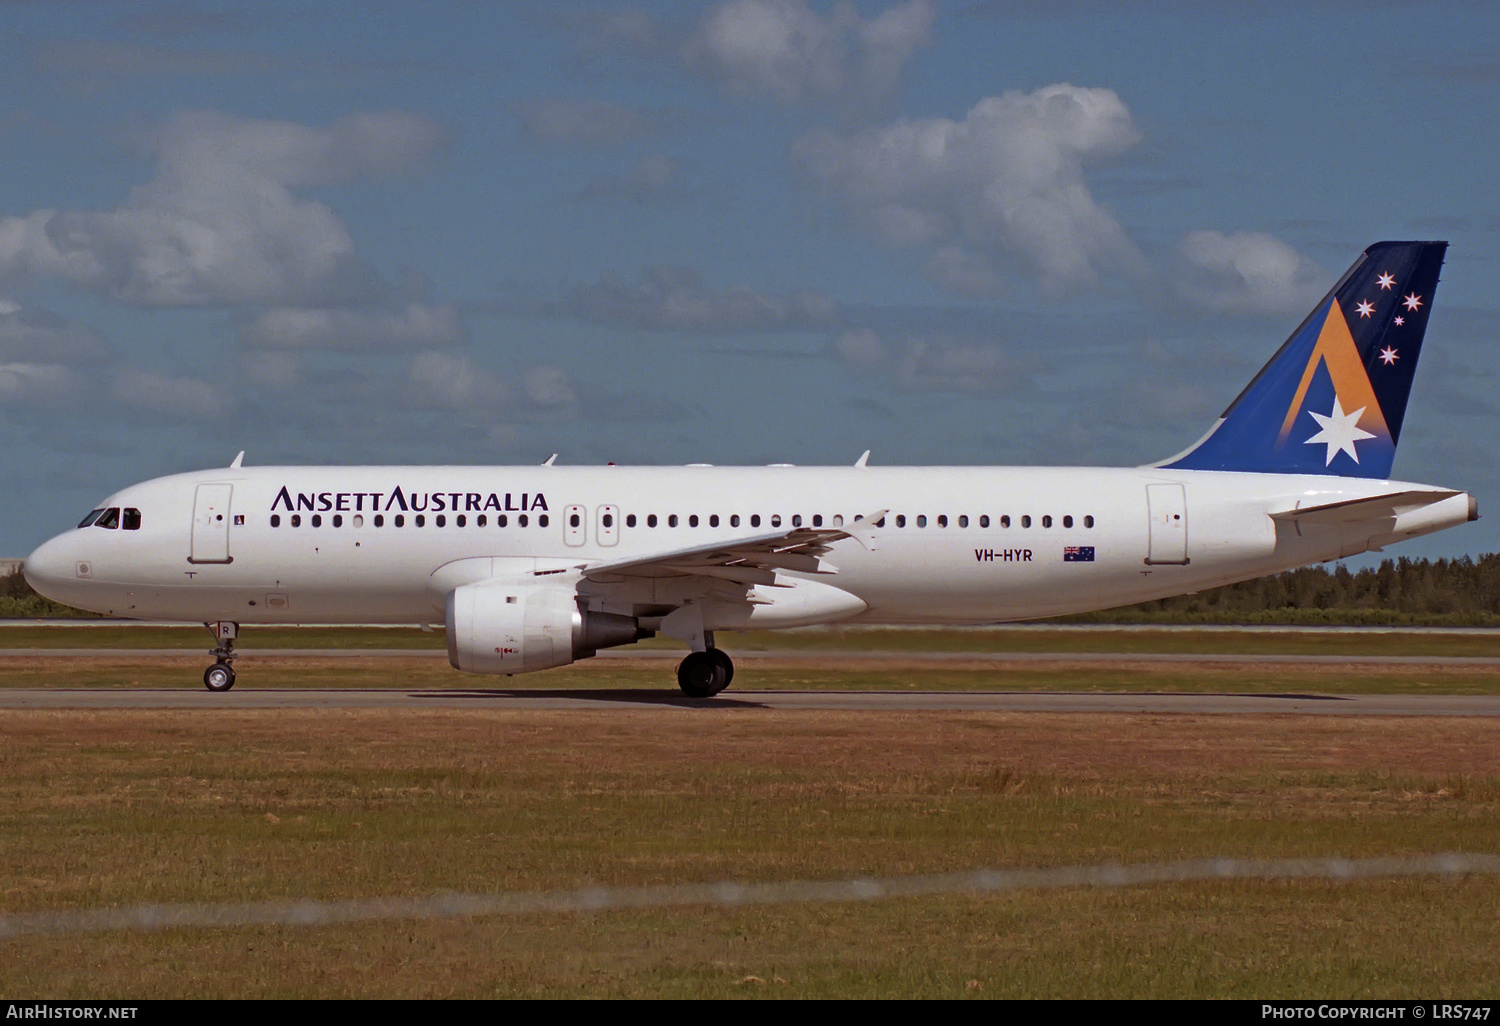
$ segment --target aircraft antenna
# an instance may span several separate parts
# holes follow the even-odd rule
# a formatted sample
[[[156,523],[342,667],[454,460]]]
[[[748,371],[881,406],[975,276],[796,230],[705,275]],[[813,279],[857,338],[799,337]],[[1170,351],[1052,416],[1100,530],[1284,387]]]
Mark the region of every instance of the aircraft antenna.
[[[242,461],[245,455],[245,451],[242,449],[230,464],[230,469],[238,469],[242,466]]]

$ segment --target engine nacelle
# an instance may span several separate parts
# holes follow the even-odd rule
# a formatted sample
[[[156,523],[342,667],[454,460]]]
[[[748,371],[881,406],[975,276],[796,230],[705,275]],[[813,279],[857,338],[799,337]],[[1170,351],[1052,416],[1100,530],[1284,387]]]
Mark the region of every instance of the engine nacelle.
[[[559,666],[594,655],[598,649],[631,643],[653,634],[640,628],[635,617],[580,609],[572,588],[499,584],[488,582],[459,587],[448,594],[446,606],[447,645],[450,663],[461,671],[494,674],[517,674]]]

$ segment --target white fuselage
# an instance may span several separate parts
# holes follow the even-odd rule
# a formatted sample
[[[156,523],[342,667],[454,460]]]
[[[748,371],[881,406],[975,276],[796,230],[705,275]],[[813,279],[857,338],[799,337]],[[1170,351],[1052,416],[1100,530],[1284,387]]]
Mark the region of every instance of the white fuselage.
[[[818,604],[765,603],[750,621],[704,626],[786,626],[829,619],[876,624],[988,623],[1099,609],[1192,591],[1353,554],[1470,519],[1470,498],[1462,493],[1408,512],[1310,526],[1271,518],[1273,512],[1345,501],[1421,486],[1343,477],[1097,468],[638,467],[233,467],[171,476],[128,487],[100,504],[141,511],[137,529],[80,528],[57,536],[29,557],[25,573],[41,593],[76,607],[121,617],[250,623],[442,623],[446,598],[456,587],[495,577],[591,565],[742,538],[792,526],[846,525],[884,513],[883,525],[833,543],[822,574],[784,574],[833,586],[860,601],[822,616]],[[597,607],[647,617],[693,599],[704,579],[666,575],[598,591]],[[585,580],[578,593],[589,602],[592,586]]]

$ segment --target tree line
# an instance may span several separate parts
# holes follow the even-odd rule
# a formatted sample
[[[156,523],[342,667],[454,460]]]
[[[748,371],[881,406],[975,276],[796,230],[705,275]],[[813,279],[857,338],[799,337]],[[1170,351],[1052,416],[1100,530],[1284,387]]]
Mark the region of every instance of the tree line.
[[[1342,565],[1316,565],[1205,591],[1066,619],[1088,622],[1262,623],[1469,626],[1500,626],[1500,552],[1477,557],[1385,559],[1376,567],[1353,571]]]

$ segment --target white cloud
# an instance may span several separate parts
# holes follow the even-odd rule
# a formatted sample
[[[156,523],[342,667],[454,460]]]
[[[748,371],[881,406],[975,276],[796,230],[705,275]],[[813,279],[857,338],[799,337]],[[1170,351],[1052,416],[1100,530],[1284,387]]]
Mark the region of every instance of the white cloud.
[[[612,144],[649,134],[653,129],[651,119],[639,110],[608,102],[559,98],[540,98],[517,103],[515,110],[526,132],[537,141],[554,144]]]
[[[467,356],[435,351],[417,354],[408,366],[407,379],[413,388],[412,397],[418,404],[453,409],[465,409],[482,403],[493,405],[509,402],[513,393],[509,386],[495,375],[475,366]]]
[[[868,327],[843,332],[833,340],[832,351],[840,361],[859,371],[866,372],[880,371],[888,366],[890,359],[878,333]]]
[[[227,413],[237,405],[233,390],[194,378],[169,376],[142,370],[129,370],[118,374],[111,389],[112,396],[124,405],[147,411],[191,419],[212,419]]]
[[[109,351],[101,335],[92,329],[39,308],[26,308],[11,300],[0,300],[0,361],[36,361],[55,364],[91,363],[105,358]]]
[[[297,354],[288,351],[259,349],[242,352],[239,361],[241,372],[247,380],[277,391],[286,391],[299,385],[303,381],[302,369]]]
[[[86,386],[76,371],[68,367],[53,363],[0,362],[0,402],[50,406],[80,404],[85,398]]]
[[[669,156],[654,153],[642,158],[623,175],[598,175],[575,195],[575,199],[586,201],[651,203],[683,198],[685,194],[679,184],[682,162]]]
[[[364,310],[333,308],[278,308],[262,312],[242,330],[242,339],[253,345],[266,348],[309,349],[364,349],[443,346],[458,344],[467,336],[462,319],[455,307],[446,304],[435,306],[413,303],[399,310]]]
[[[903,68],[917,50],[931,44],[930,31],[937,7],[929,0],[909,0],[866,20],[853,3],[835,3],[825,16],[814,11],[802,0],[730,0],[717,6],[699,25],[681,50],[685,63],[737,95],[768,97],[789,106],[812,100],[868,101],[890,93],[897,84]]]
[[[519,375],[519,387],[478,366],[466,355],[434,351],[417,354],[407,368],[407,398],[417,405],[468,412],[499,421],[533,420],[576,415],[580,404],[575,386],[563,368],[546,364],[528,367]]]
[[[961,121],[939,118],[901,121],[845,137],[818,131],[795,142],[791,158],[804,172],[842,200],[856,218],[893,245],[950,247],[958,244],[982,254],[1009,253],[1031,269],[1049,289],[1063,289],[1091,282],[1104,270],[1140,270],[1143,260],[1114,217],[1094,201],[1083,175],[1086,164],[1121,155],[1141,138],[1128,109],[1113,91],[1056,84],[1028,94],[1013,92],[980,101]]]
[[[227,303],[291,303],[367,297],[377,289],[376,275],[358,259],[345,224],[324,203],[296,199],[292,189],[400,172],[412,168],[448,144],[449,132],[429,118],[402,112],[350,115],[323,129],[281,121],[239,119],[215,113],[180,113],[145,141],[157,158],[155,178],[133,190],[125,202],[110,212],[41,210],[17,217],[0,217],[0,282],[30,276],[55,279],[106,293],[123,302],[146,306],[196,306]]]
[[[1243,313],[1301,313],[1322,298],[1331,280],[1321,268],[1275,237],[1263,233],[1239,232],[1227,235],[1216,231],[1196,231],[1182,238],[1177,249],[1183,265],[1178,290],[1184,298],[1211,311]]]
[[[639,284],[629,285],[607,276],[592,285],[576,287],[554,310],[601,323],[674,330],[732,331],[804,326],[827,322],[837,311],[837,303],[823,294],[799,292],[787,297],[764,295],[741,285],[716,293],[706,289],[698,275],[689,269],[656,267],[645,271]]]
[[[981,392],[1008,389],[1025,381],[1020,366],[1001,347],[989,344],[908,338],[898,347],[888,346],[873,329],[864,328],[843,332],[831,342],[830,351],[837,361],[862,374],[888,380],[899,388],[916,391]]]
[[[527,369],[522,376],[523,390],[528,400],[537,408],[560,411],[569,411],[577,408],[578,398],[574,385],[562,368],[552,365],[538,365]]]
[[[988,259],[982,255],[958,246],[942,246],[927,259],[924,269],[929,279],[944,289],[974,298],[992,298],[1003,292],[1003,281]]]

